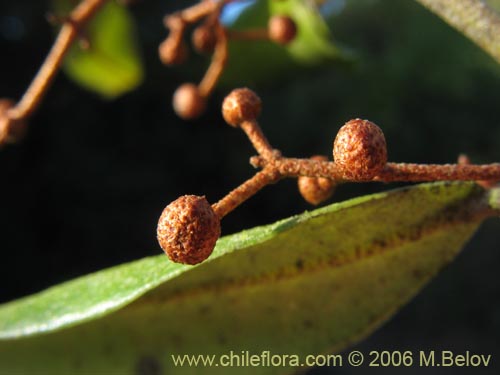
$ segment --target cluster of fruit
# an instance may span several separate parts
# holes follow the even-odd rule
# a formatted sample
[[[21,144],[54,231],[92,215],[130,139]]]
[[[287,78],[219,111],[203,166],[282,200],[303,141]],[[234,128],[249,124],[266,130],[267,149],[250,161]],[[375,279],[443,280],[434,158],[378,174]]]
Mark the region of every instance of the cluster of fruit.
[[[457,164],[434,165],[423,164],[389,163],[385,137],[381,129],[375,124],[367,120],[357,119],[350,120],[340,128],[333,142],[333,162],[324,156],[315,156],[309,159],[284,158],[280,152],[272,147],[264,135],[257,121],[262,105],[260,98],[246,87],[232,91],[225,99],[222,105],[222,114],[228,124],[244,131],[259,155],[251,158],[251,164],[262,169],[251,178],[232,191],[218,202],[210,205],[204,196],[185,195],[170,203],[164,210],[158,222],[157,233],[159,244],[172,261],[189,264],[197,264],[206,259],[212,252],[221,233],[220,220],[230,212],[264,187],[287,177],[297,177],[299,190],[305,200],[312,204],[317,205],[330,197],[338,183],[376,181],[384,182],[403,181],[479,180],[484,187],[491,186],[500,180],[500,164],[472,165],[462,160]]]
[[[220,14],[223,7],[229,1],[217,1],[205,0],[191,7],[165,17],[164,23],[169,32],[168,37],[159,45],[159,56],[161,61],[168,66],[183,64],[188,59],[189,49],[184,37],[189,26],[196,25],[192,31],[191,40],[194,50],[201,54],[212,54],[211,63],[199,84],[189,83],[182,84],[175,92],[173,96],[173,107],[178,116],[186,120],[195,119],[205,111],[207,98],[211,95],[225,67],[228,57],[228,41],[233,40],[244,41],[267,40],[282,45],[287,45],[295,39],[297,32],[297,25],[288,15],[275,15],[269,18],[267,27],[262,29],[232,30],[225,27],[220,20]]]

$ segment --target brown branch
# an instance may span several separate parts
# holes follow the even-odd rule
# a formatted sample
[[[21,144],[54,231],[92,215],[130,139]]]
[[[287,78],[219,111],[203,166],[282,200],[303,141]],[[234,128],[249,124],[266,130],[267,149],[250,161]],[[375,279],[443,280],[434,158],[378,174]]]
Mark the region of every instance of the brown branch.
[[[386,167],[375,177],[368,179],[345,179],[343,172],[335,162],[318,161],[309,159],[283,158],[271,160],[256,156],[251,158],[251,164],[255,167],[260,167],[275,170],[284,177],[297,177],[301,176],[312,177],[322,177],[343,182],[368,182],[372,181],[385,182],[413,182],[436,181],[440,180],[447,181],[471,181],[478,180],[495,181],[500,180],[500,164],[475,165],[447,164],[443,165],[433,164],[387,163]]]
[[[63,61],[64,57],[73,43],[79,36],[81,30],[89,21],[107,0],[83,0],[70,14],[67,21],[62,27],[54,44],[45,60],[28,89],[16,106],[9,111],[9,117],[15,120],[23,120],[32,115],[39,105],[43,97],[56,75]]]
[[[435,181],[480,181],[481,186],[488,188],[494,186],[500,179],[500,163],[481,165],[472,165],[466,156],[460,156],[458,164],[425,164],[391,163],[387,162],[387,146],[382,130],[375,124],[367,120],[355,119],[348,121],[339,131],[334,141],[333,155],[336,162],[319,157],[304,159],[282,157],[280,152],[272,147],[263,133],[256,119],[261,112],[261,100],[256,94],[247,88],[240,88],[232,91],[225,99],[222,106],[222,113],[225,120],[229,125],[243,130],[259,155],[251,158],[250,163],[256,168],[263,168],[254,179],[247,180],[241,187],[234,190],[220,202],[232,201],[232,205],[217,203],[214,207],[225,215],[268,183],[287,177],[320,179],[325,178],[333,182],[332,186],[320,185],[316,180],[305,189],[308,195],[305,199],[310,198],[310,192],[314,192],[314,198],[307,201],[318,202],[317,197],[330,197],[333,185],[348,182],[412,182]]]
[[[222,199],[218,202],[212,205],[213,210],[220,219],[240,205],[267,185],[275,183],[281,179],[281,175],[271,168],[265,168],[256,174],[251,178],[229,193]]]
[[[235,189],[218,202],[211,206],[219,218],[223,217],[266,186],[287,177],[323,177],[339,183],[350,182],[417,182],[442,180],[447,181],[468,181],[479,180],[496,181],[500,180],[500,164],[477,165],[449,164],[444,165],[426,164],[387,163],[386,167],[375,177],[368,179],[345,179],[345,175],[340,167],[334,162],[322,161],[309,159],[283,158],[268,154],[269,158],[262,156],[255,156],[251,158],[251,164],[255,167],[260,167],[264,169]]]
[[[500,179],[500,164],[472,165],[446,164],[444,165],[430,164],[389,163],[377,177],[373,179],[374,181],[391,182],[413,182],[436,181],[471,181],[480,180],[495,181]]]
[[[198,3],[194,5],[179,12],[165,16],[163,21],[165,26],[169,28],[173,25],[171,21],[174,18],[181,18],[182,22],[187,24],[194,23],[198,21],[204,17],[214,12],[221,6],[220,2],[212,0],[206,0]]]
[[[276,170],[281,175],[285,177],[298,177],[302,176],[309,177],[323,177],[338,181],[342,181],[343,174],[336,164],[332,162],[320,161],[310,159],[286,158],[268,159],[258,156],[250,158],[250,163],[255,167],[266,168]]]
[[[172,21],[173,19],[175,24],[175,18],[179,19],[185,24],[191,24],[195,23],[199,21],[203,18],[212,14],[220,11],[224,5],[237,0],[204,0],[195,4],[188,8],[182,10],[178,12],[165,16],[163,20],[165,27],[170,28],[172,27]]]
[[[499,181],[497,180],[477,180],[476,183],[486,189],[490,189],[497,185]],[[471,163],[470,159],[469,158],[466,154],[460,154],[458,158],[457,163],[460,165],[470,165]]]
[[[279,151],[272,148],[272,147],[262,131],[260,127],[256,121],[245,121],[239,125],[243,131],[244,131],[251,142],[256,151],[265,159],[271,160],[281,156]]]
[[[203,78],[198,86],[200,95],[205,98],[209,96],[215,88],[219,79],[223,72],[227,62],[228,56],[228,42],[225,28],[218,24],[217,27],[217,41],[211,63]]]

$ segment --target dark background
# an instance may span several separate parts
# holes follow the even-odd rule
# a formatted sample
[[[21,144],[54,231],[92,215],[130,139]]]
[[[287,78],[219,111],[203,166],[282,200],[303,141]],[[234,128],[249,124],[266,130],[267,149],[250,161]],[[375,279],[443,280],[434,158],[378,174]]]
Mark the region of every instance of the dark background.
[[[184,194],[205,195],[213,203],[254,173],[247,160],[254,153],[244,136],[223,123],[218,107],[231,87],[221,87],[211,100],[208,112],[198,121],[186,123],[174,116],[169,100],[178,84],[199,79],[204,72],[195,68],[169,69],[162,66],[156,56],[157,46],[165,35],[161,22],[163,15],[182,6],[183,2],[153,1],[138,1],[131,9],[138,23],[138,36],[145,64],[146,79],[139,89],[114,101],[106,101],[70,82],[64,74],[60,74],[31,122],[28,135],[21,143],[0,150],[0,303],[21,297],[72,278],[117,264],[162,252],[155,240],[155,225],[164,205]],[[391,160],[435,163],[454,162],[458,154],[466,151],[476,163],[500,161],[500,66],[480,50],[412,0],[358,1],[352,0],[341,14],[329,19],[335,38],[358,52],[358,62],[351,67],[329,66],[300,72],[263,83],[247,82],[244,77],[233,85],[250,85],[258,90],[265,104],[261,124],[273,144],[287,155],[304,157],[319,153],[331,154],[331,143],[339,127],[351,117],[368,118],[380,125],[386,134]],[[357,348],[366,353],[372,349],[469,351],[493,355],[493,365],[484,371],[452,368],[449,373],[498,373],[500,366],[500,284],[497,270],[500,263],[500,222],[496,219],[485,223],[459,257],[393,319]],[[54,32],[43,16],[51,6],[46,1],[6,0],[0,4],[0,97],[20,98],[52,44]],[[293,179],[265,189],[222,222],[224,235],[270,222],[310,209],[297,192]],[[375,184],[350,184],[339,188],[332,201],[337,201],[390,188]],[[447,373],[446,369],[425,369],[425,373]],[[419,373],[424,371],[413,367],[404,373]],[[325,368],[311,373],[326,373]]]

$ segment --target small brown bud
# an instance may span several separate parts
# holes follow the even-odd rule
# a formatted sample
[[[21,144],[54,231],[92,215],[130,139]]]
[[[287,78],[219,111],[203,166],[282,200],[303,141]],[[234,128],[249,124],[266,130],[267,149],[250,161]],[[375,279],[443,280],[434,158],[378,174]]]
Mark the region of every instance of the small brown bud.
[[[297,28],[296,24],[290,17],[281,15],[277,15],[270,18],[268,24],[268,34],[270,39],[276,43],[283,45],[290,43],[295,37],[297,33]]]
[[[162,42],[159,47],[158,51],[161,62],[166,65],[179,65],[183,63],[187,60],[188,56],[188,49],[184,42],[180,39],[172,34]]]
[[[313,205],[317,205],[325,201],[330,198],[333,194],[336,186],[335,182],[329,179],[321,177],[312,177],[300,176],[298,179],[298,188],[300,193],[305,200],[309,203]],[[323,161],[328,161],[328,157],[318,155],[311,157],[312,160]]]
[[[26,131],[26,122],[23,120],[17,120],[9,117],[8,111],[15,107],[15,102],[9,99],[0,99],[0,145],[8,143],[14,143],[19,140],[25,135]]]
[[[172,261],[179,263],[189,264],[193,265],[202,262],[210,256],[221,233],[220,224],[220,220],[204,196],[185,195],[170,203],[164,210],[159,220],[157,230],[157,238],[161,247]]]
[[[217,41],[217,38],[214,30],[212,27],[205,25],[200,25],[193,31],[192,38],[192,43],[194,48],[198,53],[203,54],[209,54],[213,52]]]
[[[261,100],[257,94],[248,88],[241,88],[233,90],[224,100],[222,107],[222,113],[226,122],[232,126],[237,127],[244,121],[253,121],[260,115],[262,104]]]
[[[347,122],[339,131],[335,139],[333,147],[333,155],[335,163],[342,169],[345,177],[351,179],[368,180],[374,177],[383,169],[387,162],[387,154],[386,141],[382,130],[375,124],[367,120],[354,119]]]
[[[173,98],[173,107],[178,116],[185,120],[189,120],[197,118],[205,111],[206,103],[205,98],[201,96],[198,88],[195,84],[187,83],[180,86],[175,92]]]

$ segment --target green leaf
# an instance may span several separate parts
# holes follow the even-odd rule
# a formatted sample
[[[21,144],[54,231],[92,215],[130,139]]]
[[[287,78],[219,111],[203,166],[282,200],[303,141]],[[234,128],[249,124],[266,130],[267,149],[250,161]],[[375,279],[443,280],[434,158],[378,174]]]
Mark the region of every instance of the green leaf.
[[[88,39],[91,46],[87,49],[82,49],[79,43],[75,43],[70,50],[64,61],[64,70],[69,77],[84,88],[95,92],[106,98],[111,99],[119,96],[136,88],[142,81],[144,73],[142,63],[137,46],[134,20],[127,9],[111,1],[106,3],[84,30],[84,34]],[[67,0],[54,0],[56,12],[64,14],[68,12],[74,2]]]
[[[500,64],[500,15],[498,12],[498,1],[494,0],[489,0],[489,5],[483,0],[462,0],[458,1],[440,0],[415,0],[420,3],[467,37],[491,56]]]
[[[148,258],[86,276],[23,299],[0,306],[0,373],[19,373],[81,374],[98,373],[135,374],[145,369],[163,369],[165,373],[255,373],[253,367],[174,367],[171,354],[225,354],[247,350],[253,355],[268,350],[273,354],[283,353],[304,356],[340,350],[368,335],[417,293],[423,285],[456,255],[484,218],[498,214],[498,191],[494,190],[488,195],[473,183],[433,183],[374,195],[336,204],[275,223],[222,238],[208,261],[194,267],[170,263],[165,256]],[[289,373],[290,367],[264,367],[258,371],[264,374]]]
[[[298,28],[298,33],[294,41],[287,46],[281,46],[268,41],[235,41],[230,43],[230,60],[222,78],[223,84],[238,85],[252,83],[263,83],[290,76],[306,67],[316,67],[334,62],[343,63],[352,59],[351,54],[335,43],[328,27],[322,17],[312,3],[304,0],[257,0],[255,4],[247,9],[242,14],[231,27],[238,30],[257,28],[266,28],[270,16],[277,14],[285,14],[293,18]]]

